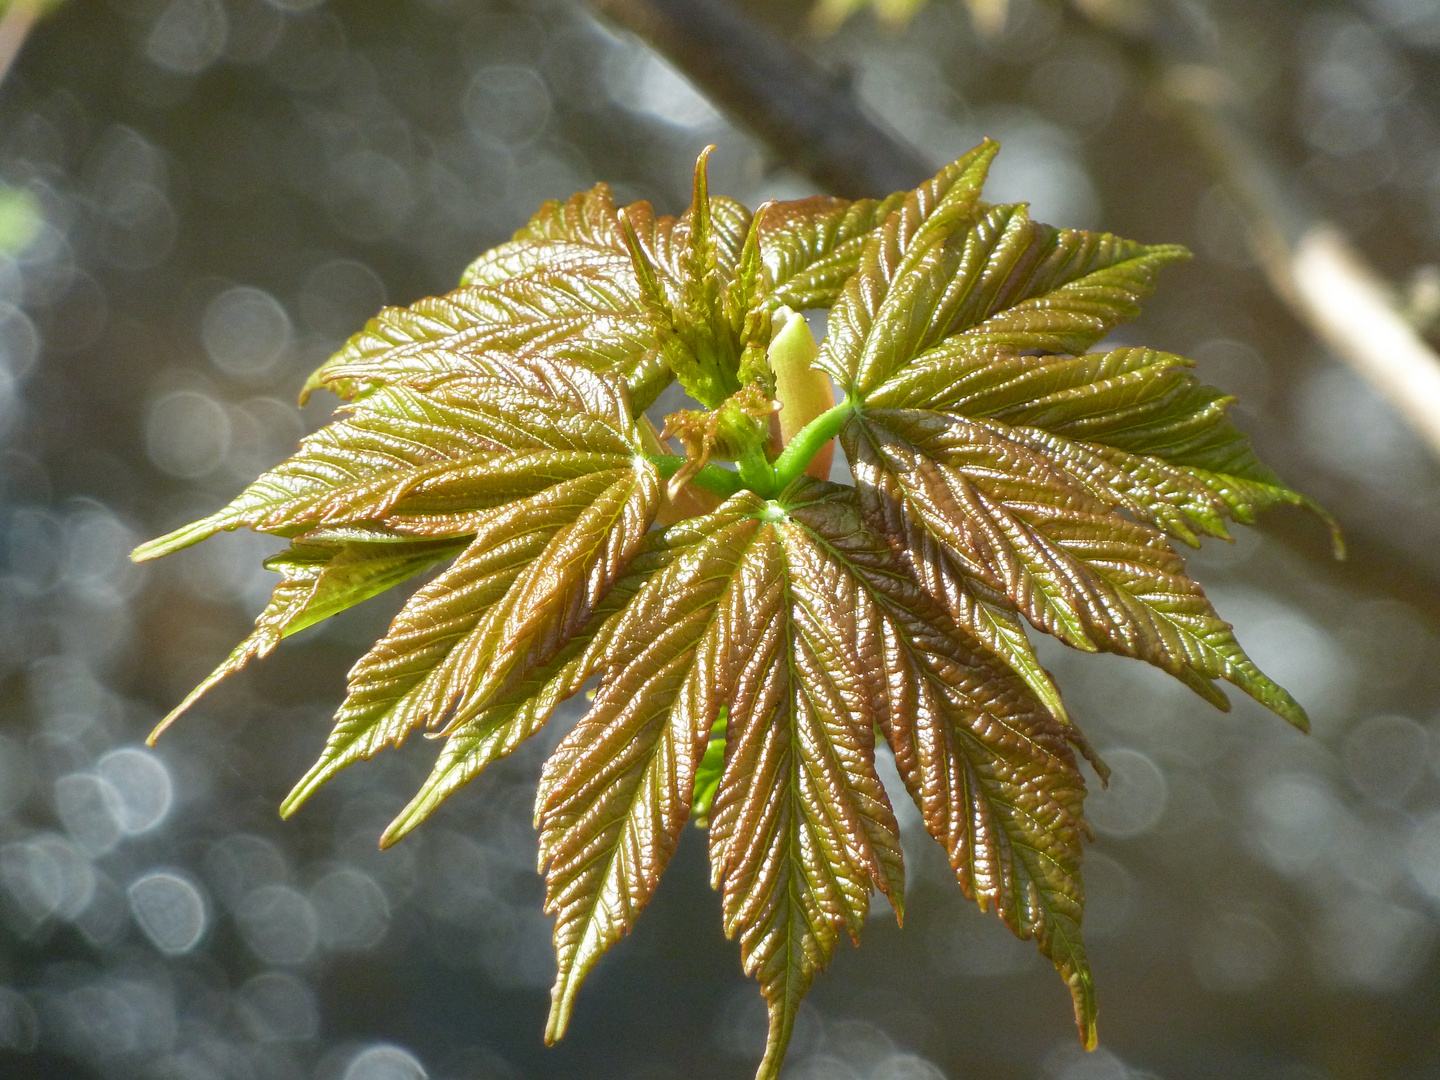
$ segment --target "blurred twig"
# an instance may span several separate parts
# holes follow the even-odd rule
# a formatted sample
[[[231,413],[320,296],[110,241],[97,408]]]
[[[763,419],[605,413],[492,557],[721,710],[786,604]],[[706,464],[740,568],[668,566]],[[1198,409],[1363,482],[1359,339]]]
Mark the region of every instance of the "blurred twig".
[[[784,163],[811,177],[831,193],[852,198],[880,195],[914,186],[933,171],[929,163],[911,147],[863,113],[845,85],[803,52],[721,0],[590,0],[595,10],[645,39],[742,125],[753,130]]]
[[[1281,224],[1293,217],[1294,199],[1286,204],[1264,161],[1248,145],[1249,140],[1234,123],[1206,103],[1188,100],[1172,89],[1175,98],[1184,108],[1200,143],[1209,149],[1247,218],[1251,245],[1274,288],[1304,323],[1393,406],[1440,457],[1440,358],[1415,329],[1394,294],[1333,224],[1318,217],[1301,220],[1287,229]]]
[[[1440,358],[1412,324],[1404,305],[1333,224],[1306,210],[1294,184],[1246,130],[1238,97],[1223,72],[1223,45],[1200,7],[1180,0],[1071,0],[1082,15],[1127,44],[1183,118],[1245,214],[1250,242],[1275,291],[1315,334],[1387,399],[1440,457]],[[778,156],[834,193],[849,196],[874,195],[911,186],[930,171],[923,157],[861,112],[847,89],[802,52],[720,0],[591,0],[599,11],[644,37],[736,119],[759,135]]]
[[[737,121],[752,128],[778,157],[839,195],[871,195],[914,186],[932,171],[921,155],[875,123],[854,104],[844,83],[828,77],[807,55],[716,0],[590,0],[596,8],[643,37]],[[1251,202],[1252,235],[1281,294],[1324,339],[1367,332],[1353,308],[1325,301],[1339,289],[1367,311],[1386,306],[1385,325],[1396,327],[1383,289],[1358,260],[1349,263],[1335,231],[1302,210],[1276,169],[1266,163],[1252,138],[1240,136],[1223,94],[1202,106],[1203,90],[1193,79],[1202,69],[1176,60],[1160,68],[1179,80],[1168,85],[1166,94],[1185,110],[1196,136],[1217,138],[1211,147],[1242,203]],[[1299,556],[1353,587],[1377,591],[1433,609],[1440,601],[1440,565],[1396,543],[1388,527],[1358,522],[1348,530],[1351,562],[1336,566],[1314,541],[1313,523],[1279,512],[1268,517],[1265,529]],[[1156,63],[1156,51],[1148,40],[1151,5],[1145,0],[1072,0],[1073,5],[1127,42],[1141,64]],[[1279,270],[1299,257],[1303,290],[1291,287],[1293,270]],[[1370,352],[1381,338],[1373,329],[1364,349]],[[762,71],[752,83],[736,72]],[[1219,78],[1212,66],[1200,81]],[[1414,336],[1407,324],[1394,337]],[[1332,277],[1336,265],[1342,266],[1338,287]]]
[[[1165,0],[1143,7],[1132,0],[1076,0],[1076,6],[1094,22],[1127,42],[1166,99],[1177,110],[1244,215],[1249,243],[1276,293],[1311,330],[1398,411],[1440,457],[1440,358],[1412,324],[1401,300],[1344,237],[1340,229],[1310,208],[1294,179],[1286,176],[1246,127],[1242,97],[1224,73],[1224,45],[1217,30],[1194,5]]]

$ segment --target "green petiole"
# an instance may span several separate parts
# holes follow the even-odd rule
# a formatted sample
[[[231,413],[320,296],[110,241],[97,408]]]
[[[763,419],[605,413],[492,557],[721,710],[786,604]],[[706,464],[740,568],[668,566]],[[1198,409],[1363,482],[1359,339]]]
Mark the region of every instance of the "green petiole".
[[[773,497],[802,475],[812,460],[829,441],[836,437],[854,410],[854,400],[847,396],[845,400],[834,406],[808,423],[790,440],[772,466],[773,488],[768,492],[756,492],[768,498]]]
[[[747,459],[739,463],[739,472],[730,471],[714,464],[706,464],[689,482],[726,499],[744,487],[765,498],[774,498],[801,475],[814,457],[831,439],[835,438],[854,409],[854,401],[848,398],[816,418],[800,430],[773,463]],[[689,460],[681,456],[664,454],[645,455],[666,478],[672,476]]]
[[[740,490],[744,485],[740,475],[714,464],[707,464],[695,475],[690,478],[690,483],[726,499]],[[644,455],[666,479],[672,476],[690,459],[682,456],[652,453]]]

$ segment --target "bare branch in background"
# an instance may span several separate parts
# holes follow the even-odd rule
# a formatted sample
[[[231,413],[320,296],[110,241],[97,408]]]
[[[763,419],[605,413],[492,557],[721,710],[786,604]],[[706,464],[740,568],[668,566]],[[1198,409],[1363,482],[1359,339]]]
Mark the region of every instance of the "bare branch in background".
[[[1381,394],[1440,457],[1440,358],[1415,328],[1403,304],[1332,223],[1304,210],[1293,182],[1246,131],[1238,99],[1222,69],[1223,44],[1198,8],[1162,0],[1072,0],[1074,7],[1095,24],[1129,45],[1138,63],[1156,74],[1156,83],[1180,113],[1245,215],[1249,240],[1273,288],[1305,325]],[[736,119],[759,135],[782,160],[834,193],[849,196],[874,195],[911,185],[929,170],[924,157],[863,113],[845,88],[805,54],[721,0],[591,0],[599,11],[645,38]],[[970,4],[976,14],[1003,12],[1003,5]]]
[[[812,178],[830,193],[855,199],[911,188],[934,170],[921,154],[865,114],[842,83],[803,52],[721,0],[591,0],[594,9],[645,39],[742,125],[752,130],[784,163]]]
[[[1418,332],[1402,302],[1336,226],[1309,208],[1297,184],[1269,157],[1244,123],[1242,96],[1223,71],[1223,44],[1213,25],[1200,20],[1194,8],[1171,3],[1146,9],[1113,0],[1077,0],[1076,4],[1092,21],[1128,42],[1143,65],[1156,74],[1156,84],[1179,113],[1244,215],[1249,243],[1275,291],[1306,326],[1393,407],[1440,458],[1440,357]]]
[[[1380,391],[1409,418],[1440,414],[1440,397],[1433,392],[1435,359],[1377,277],[1316,214],[1304,214],[1289,182],[1231,116],[1238,99],[1214,60],[1221,46],[1204,40],[1205,28],[1158,26],[1158,6],[1144,0],[1071,0],[1072,6],[1127,47],[1136,65],[1167,85],[1165,96],[1184,110],[1196,137],[1216,139],[1207,152],[1247,210],[1251,238],[1276,290],[1303,322],[1373,382],[1378,369],[1390,372]],[[808,55],[721,0],[590,0],[605,15],[643,37],[739,123],[757,133],[780,160],[839,194],[871,195],[914,184],[928,169],[921,154],[878,124],[855,104],[844,82],[829,77]],[[1358,523],[1349,530],[1353,562],[1325,570],[1363,588],[1381,588],[1396,598],[1429,606],[1440,603],[1440,568],[1381,530]],[[1304,523],[1276,514],[1265,530],[1306,561],[1329,561]],[[1364,569],[1378,560],[1385,562],[1387,574],[1377,577]],[[1160,42],[1173,51],[1162,61]],[[1207,46],[1197,57],[1195,38]],[[1235,134],[1222,143],[1216,133]]]
[[[1408,421],[1440,455],[1440,359],[1398,309],[1389,290],[1338,231],[1322,223],[1309,229],[1296,244],[1289,265],[1297,305],[1308,313],[1309,321],[1330,347],[1354,366]]]

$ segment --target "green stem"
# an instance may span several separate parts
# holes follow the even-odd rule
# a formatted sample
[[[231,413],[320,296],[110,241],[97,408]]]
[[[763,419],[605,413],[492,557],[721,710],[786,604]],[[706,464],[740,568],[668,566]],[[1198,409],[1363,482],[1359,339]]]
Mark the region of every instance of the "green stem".
[[[758,443],[747,448],[747,452],[740,457],[736,463],[739,477],[744,487],[766,498],[771,498],[779,489],[774,487],[775,479],[772,466],[766,458],[764,450]]]
[[[759,493],[772,498],[802,475],[814,457],[831,440],[836,437],[855,408],[855,402],[848,395],[845,400],[821,414],[796,433],[773,464],[773,491]]]
[[[690,482],[723,498],[727,498],[740,490],[743,485],[741,477],[736,473],[714,464],[707,464],[697,474],[690,478]],[[688,461],[687,457],[665,454],[645,454],[647,458],[665,478],[671,477]]]
[[[740,471],[734,472],[708,463],[689,482],[726,499],[745,487],[764,498],[774,498],[800,476],[818,452],[837,435],[854,410],[854,400],[848,398],[817,417],[797,433],[773,464],[766,464],[760,455],[748,456],[737,463]],[[646,456],[666,478],[672,476],[689,460],[681,456],[651,453]]]

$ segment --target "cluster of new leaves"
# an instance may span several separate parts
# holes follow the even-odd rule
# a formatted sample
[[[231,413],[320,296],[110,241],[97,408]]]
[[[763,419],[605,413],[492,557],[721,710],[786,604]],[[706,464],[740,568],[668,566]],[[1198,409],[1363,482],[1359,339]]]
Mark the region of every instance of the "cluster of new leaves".
[[[857,938],[876,888],[903,910],[903,866],[895,816],[874,766],[879,737],[967,895],[1050,956],[1072,992],[1082,1039],[1093,1045],[1095,1005],[1081,934],[1082,779],[1072,747],[1089,752],[1027,640],[1027,624],[1082,650],[1119,652],[1161,667],[1222,708],[1224,679],[1303,727],[1302,709],[1249,661],[1170,545],[1216,535],[1273,503],[1306,503],[1259,464],[1225,415],[1228,399],[1195,381],[1180,357],[1135,347],[1086,352],[1137,312],[1159,269],[1185,252],[1035,223],[1022,205],[986,205],[979,194],[995,145],[987,142],[916,190],[875,202],[814,198],[750,210],[706,192],[701,158],[693,207],[681,218],[657,217],[644,202],[617,210],[605,185],[543,209],[513,240],[479,258],[453,294],[381,313],[310,380],[348,400],[339,417],[215,515],[137,549],[146,560],[242,525],[291,540],[268,565],[283,577],[254,632],[184,704],[288,635],[417,574],[432,573],[357,665],[324,753],[283,804],[287,815],[337,771],[419,731],[444,738],[433,772],[381,841],[393,844],[596,678],[593,703],[545,764],[535,809],[559,966],[546,1038],[562,1036],[584,976],[640,915],[691,816],[704,819],[725,926],[770,1003],[771,1033],[760,1076],[777,1076],[800,1001],[844,933]],[[674,378],[704,406],[654,428],[642,412]],[[855,473],[852,487],[806,474],[837,436]],[[822,348],[790,309],[831,308]]]

